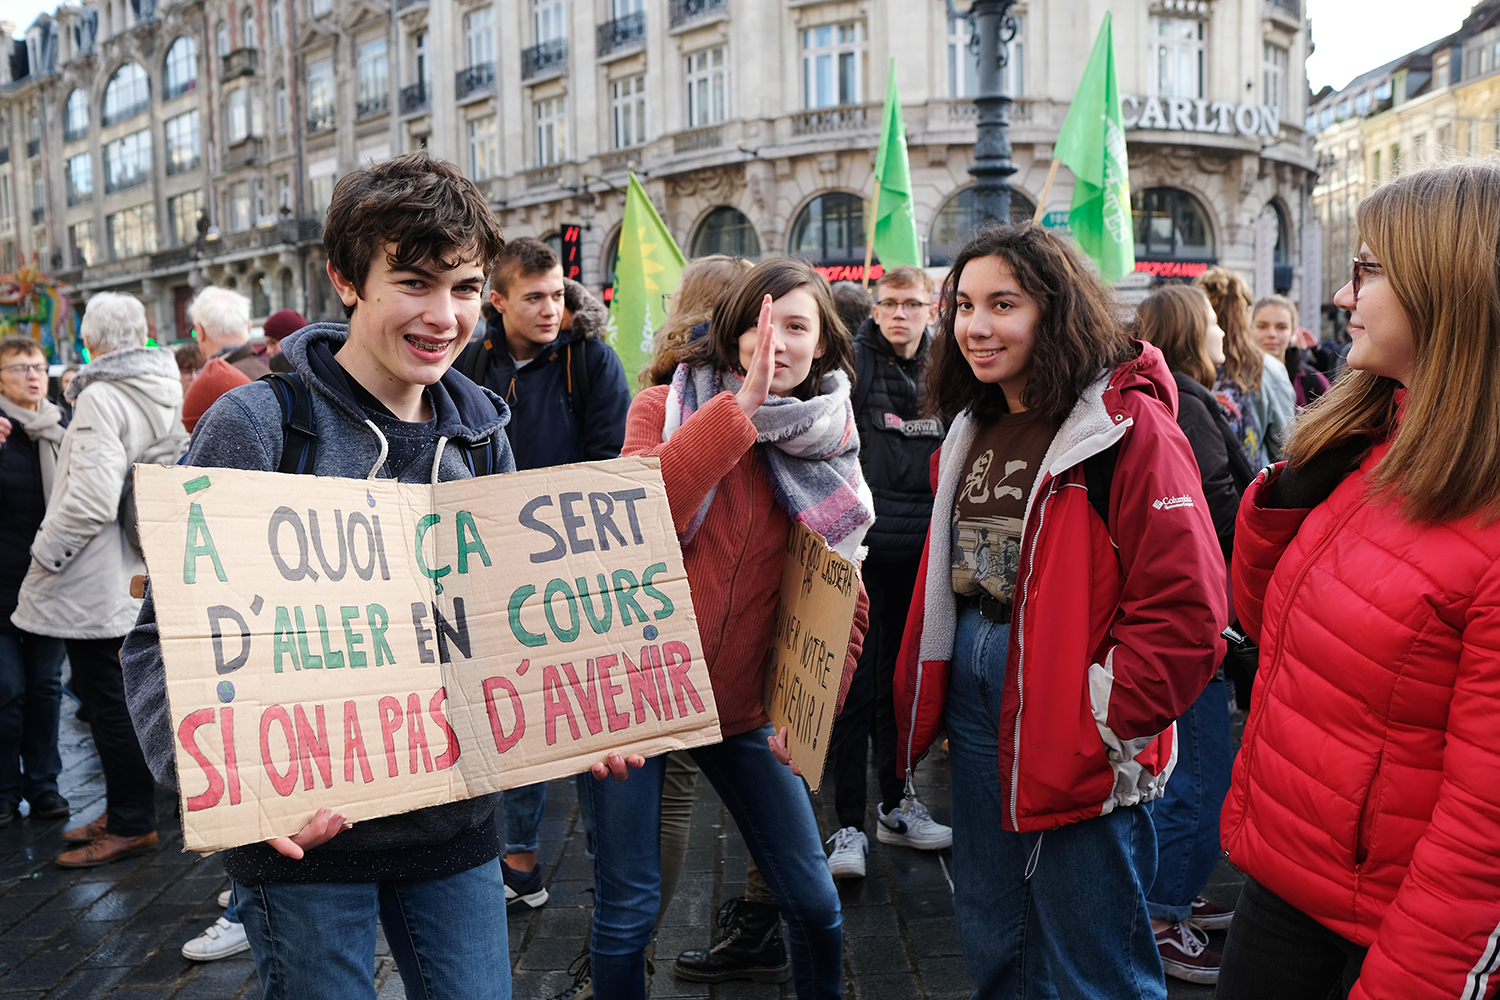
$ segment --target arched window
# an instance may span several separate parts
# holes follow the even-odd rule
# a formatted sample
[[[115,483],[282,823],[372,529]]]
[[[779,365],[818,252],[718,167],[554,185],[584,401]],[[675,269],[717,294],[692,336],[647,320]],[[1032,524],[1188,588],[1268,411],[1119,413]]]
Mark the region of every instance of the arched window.
[[[65,138],[70,141],[86,134],[89,122],[89,103],[88,94],[82,89],[75,89],[70,93],[66,107],[66,131]]]
[[[1138,260],[1203,260],[1215,258],[1215,247],[1212,229],[1207,213],[1195,197],[1183,190],[1166,187],[1159,187],[1132,192],[1132,212],[1134,225],[1135,255]]]
[[[137,63],[127,63],[117,70],[106,87],[102,120],[105,125],[124,120],[145,111],[149,102],[149,85],[146,73]]]
[[[858,196],[841,192],[830,192],[813,199],[796,218],[791,231],[789,253],[806,257],[820,265],[845,264],[863,264],[865,245],[863,202]]]
[[[231,49],[230,44],[230,32],[228,24],[221,20],[217,25],[216,30],[216,51],[218,55],[223,56],[228,55]]]
[[[244,12],[242,21],[241,48],[259,48],[257,25],[253,8],[247,8]]]
[[[945,266],[951,264],[961,248],[974,233],[979,223],[976,194],[972,185],[949,197],[934,218],[928,248],[928,261],[931,266]],[[1035,203],[1020,191],[1011,190],[1011,222],[1019,222],[1031,219],[1035,211]]]
[[[196,84],[197,65],[196,58],[196,43],[192,37],[183,36],[174,41],[168,52],[165,65],[164,99],[171,99],[194,89]]]
[[[752,222],[742,213],[731,206],[720,206],[709,213],[697,230],[691,244],[691,257],[695,258],[715,254],[725,254],[741,256],[751,260],[758,260],[761,252],[758,236]]]

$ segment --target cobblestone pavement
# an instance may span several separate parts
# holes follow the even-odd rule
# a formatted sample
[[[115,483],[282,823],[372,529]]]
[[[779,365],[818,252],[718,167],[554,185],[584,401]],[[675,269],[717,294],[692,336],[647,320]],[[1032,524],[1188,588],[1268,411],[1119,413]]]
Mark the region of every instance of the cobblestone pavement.
[[[20,820],[0,829],[0,997],[127,1000],[255,1000],[262,995],[248,953],[209,964],[183,960],[179,949],[220,914],[215,896],[228,885],[220,860],[182,853],[170,795],[157,800],[163,823],[162,844],[148,855],[91,870],[67,871],[54,865],[64,824]],[[950,852],[921,852],[876,844],[872,836],[868,878],[839,884],[844,908],[846,997],[869,1000],[966,997],[970,988],[953,925]],[[591,911],[591,869],[578,828],[576,796],[570,780],[551,784],[542,836],[552,895],[546,907],[508,919],[517,1000],[550,998],[574,981],[566,969],[584,947]],[[770,1000],[794,995],[789,983],[781,987],[740,983],[709,986],[678,981],[670,975],[671,960],[682,949],[706,946],[721,902],[743,893],[746,851],[732,821],[707,781],[700,779],[689,851],[682,880],[659,935],[652,997]],[[91,819],[103,810],[103,779],[90,737],[64,703],[62,790],[73,806],[73,824]],[[948,818],[947,764],[937,754],[919,769],[919,792],[939,821]],[[405,996],[382,939],[373,975],[380,1000]],[[1238,874],[1222,863],[1207,894],[1224,902],[1238,895]],[[1173,1000],[1212,997],[1213,989],[1168,980]],[[834,827],[830,795],[818,807],[825,833]]]

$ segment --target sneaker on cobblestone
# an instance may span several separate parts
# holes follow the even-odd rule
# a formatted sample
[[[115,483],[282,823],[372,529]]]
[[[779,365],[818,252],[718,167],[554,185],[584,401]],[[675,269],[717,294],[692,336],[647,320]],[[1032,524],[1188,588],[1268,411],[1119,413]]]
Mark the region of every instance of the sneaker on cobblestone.
[[[540,866],[528,872],[517,871],[502,861],[507,911],[523,906],[532,909],[540,908],[547,902],[549,893],[543,884]]]
[[[200,935],[183,945],[182,954],[185,959],[203,962],[222,959],[249,950],[249,945],[243,924],[220,917]]]
[[[933,820],[924,805],[914,798],[903,798],[899,808],[884,812],[883,803],[877,806],[877,840],[882,843],[928,850],[936,850],[952,846],[952,829]]]
[[[866,858],[868,851],[868,843],[866,835],[855,827],[851,826],[837,830],[828,840],[834,846],[827,859],[830,872],[835,879],[850,878],[863,878],[866,874]]]
[[[1155,934],[1161,961],[1166,975],[1188,982],[1200,984],[1216,984],[1220,967],[1220,955],[1207,947],[1207,939],[1188,922],[1172,923]]]
[[[1193,901],[1189,922],[1205,931],[1224,930],[1229,927],[1234,915],[1234,909],[1222,906],[1198,895]]]
[[[218,905],[222,908],[227,908],[232,898],[232,889],[226,889],[221,892],[217,898]]]

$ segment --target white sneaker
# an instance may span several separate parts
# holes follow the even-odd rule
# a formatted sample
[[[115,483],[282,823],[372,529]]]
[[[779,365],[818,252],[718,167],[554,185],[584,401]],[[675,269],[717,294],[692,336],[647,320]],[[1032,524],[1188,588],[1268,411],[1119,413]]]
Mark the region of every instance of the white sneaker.
[[[194,961],[212,961],[221,959],[249,950],[249,945],[243,924],[220,917],[200,935],[185,944],[182,949],[182,957]]]
[[[837,830],[828,840],[834,847],[827,860],[830,872],[835,879],[848,878],[863,878],[866,874],[866,857],[868,850],[868,841],[865,833],[852,826]]]
[[[882,843],[928,850],[936,850],[952,846],[952,829],[933,820],[924,805],[914,798],[903,798],[900,808],[885,812],[882,803],[877,806],[877,839]]]
[[[217,898],[218,905],[222,908],[228,908],[232,897],[232,889],[226,889],[219,894]]]

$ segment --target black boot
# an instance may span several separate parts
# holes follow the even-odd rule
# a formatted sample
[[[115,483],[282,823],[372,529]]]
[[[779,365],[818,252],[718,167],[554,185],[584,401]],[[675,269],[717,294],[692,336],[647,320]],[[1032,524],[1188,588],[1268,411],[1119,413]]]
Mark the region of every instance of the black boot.
[[[741,896],[725,902],[720,910],[718,921],[723,933],[721,939],[707,950],[696,949],[683,952],[674,963],[674,976],[688,981],[714,983],[735,979],[746,979],[762,983],[783,983],[791,978],[790,962],[780,928],[780,916],[776,905],[751,902]]]

